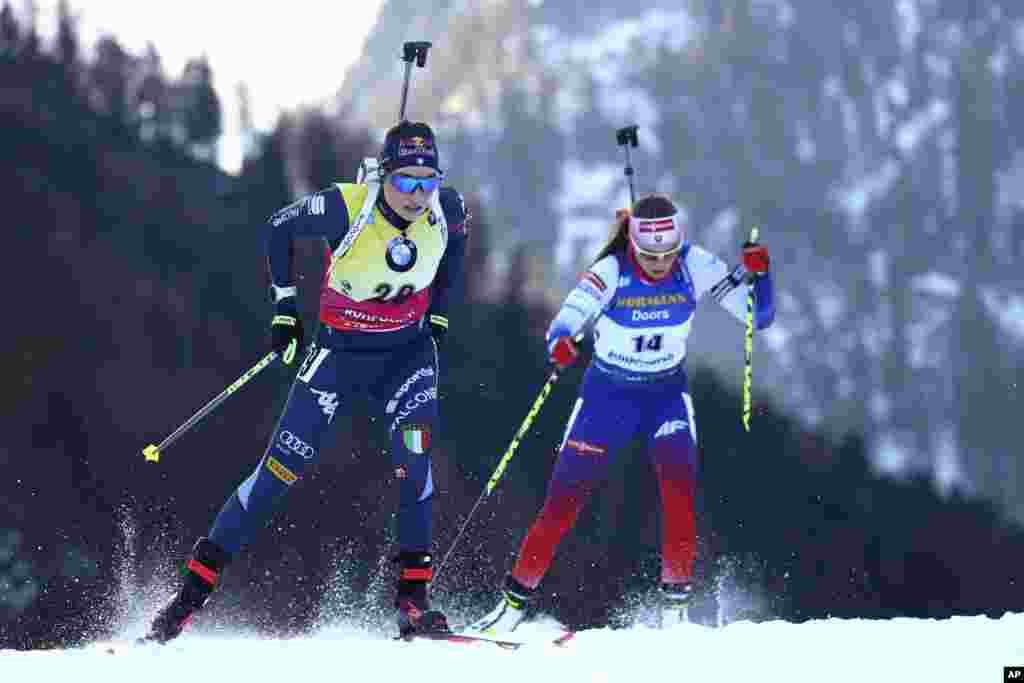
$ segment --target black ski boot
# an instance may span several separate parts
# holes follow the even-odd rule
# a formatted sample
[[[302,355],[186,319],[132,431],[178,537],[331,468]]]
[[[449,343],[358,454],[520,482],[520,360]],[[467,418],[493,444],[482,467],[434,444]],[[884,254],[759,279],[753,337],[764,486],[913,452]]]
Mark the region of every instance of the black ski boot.
[[[138,640],[142,643],[153,642],[164,644],[179,636],[197,611],[201,610],[214,589],[219,576],[229,558],[226,552],[207,538],[201,537],[194,546],[191,559],[187,561],[183,569],[184,581],[179,593],[157,614],[146,636]]]
[[[696,587],[688,608],[688,619],[690,623],[716,628],[721,627],[723,623],[720,613],[720,608],[717,590],[714,582],[704,581]]]
[[[419,634],[438,634],[451,633],[446,618],[440,611],[431,609],[428,593],[428,587],[433,575],[432,566],[432,558],[429,553],[404,551],[396,558],[400,565],[400,573],[395,604],[397,611],[397,620],[400,638],[410,639]]]
[[[662,584],[660,588],[659,628],[664,628],[679,623],[689,623],[712,627],[719,627],[719,606],[717,592],[713,586],[705,582],[685,582],[678,584]]]
[[[685,623],[689,621],[688,614],[694,592],[694,585],[688,581],[683,583],[673,584],[662,583],[659,590],[659,628],[664,628],[677,623]]]

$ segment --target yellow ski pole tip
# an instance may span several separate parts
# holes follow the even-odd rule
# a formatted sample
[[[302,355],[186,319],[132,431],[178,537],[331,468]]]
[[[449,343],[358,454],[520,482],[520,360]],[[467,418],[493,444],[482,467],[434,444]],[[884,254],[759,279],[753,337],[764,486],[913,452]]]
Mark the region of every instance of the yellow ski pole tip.
[[[159,462],[160,452],[155,445],[149,445],[143,449],[143,454],[146,460],[146,461]]]

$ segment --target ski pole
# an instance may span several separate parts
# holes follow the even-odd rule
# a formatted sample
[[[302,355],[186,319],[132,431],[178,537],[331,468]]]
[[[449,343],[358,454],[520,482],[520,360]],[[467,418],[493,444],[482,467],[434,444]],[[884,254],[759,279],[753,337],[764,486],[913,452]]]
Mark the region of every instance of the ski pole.
[[[748,289],[746,303],[746,327],[744,349],[745,366],[744,371],[742,419],[745,430],[749,433],[752,408],[752,359],[754,326],[753,321],[753,292],[754,288],[752,279],[748,278],[747,283]],[[751,229],[750,242],[756,244],[759,237],[759,228],[755,226]]]
[[[419,41],[415,42],[407,42],[403,44],[403,54],[402,58],[405,63],[404,82],[401,97],[399,116],[400,122],[405,120],[405,113],[413,63],[414,59],[418,68],[422,68],[426,65],[427,52],[432,44],[425,41]]]
[[[623,146],[625,153],[626,165],[624,171],[628,181],[631,207],[635,203],[634,170],[631,164],[629,146],[638,147],[637,125],[632,125],[617,130],[617,141],[619,145]]]
[[[437,569],[434,573],[434,580],[436,581],[479,506],[491,493],[497,484],[518,447],[521,440],[526,434],[558,379],[561,372],[555,367],[551,372],[529,411],[527,415],[488,481],[483,491],[475,503]]]
[[[146,461],[158,462],[162,451],[176,441],[235,392],[276,359],[279,355],[277,351],[272,351],[265,356],[257,363],[210,401],[184,423],[157,445],[147,445],[142,452]]]

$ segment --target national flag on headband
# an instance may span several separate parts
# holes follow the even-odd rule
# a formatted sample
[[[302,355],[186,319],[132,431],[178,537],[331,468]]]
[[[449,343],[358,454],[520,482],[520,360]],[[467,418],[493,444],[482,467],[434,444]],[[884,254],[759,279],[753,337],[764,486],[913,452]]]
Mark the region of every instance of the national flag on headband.
[[[638,231],[642,233],[649,232],[659,232],[668,231],[674,229],[675,225],[674,219],[670,218],[666,218],[664,219],[660,219],[648,221],[638,221]]]
[[[407,428],[403,431],[403,442],[406,448],[411,452],[417,454],[424,454],[429,447],[430,443],[430,433],[429,429],[425,427],[416,426]]]

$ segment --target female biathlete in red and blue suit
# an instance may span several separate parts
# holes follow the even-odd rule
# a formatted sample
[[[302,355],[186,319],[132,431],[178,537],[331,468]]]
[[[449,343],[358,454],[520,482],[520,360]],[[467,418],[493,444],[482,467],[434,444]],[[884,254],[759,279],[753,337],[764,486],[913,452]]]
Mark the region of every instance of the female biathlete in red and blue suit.
[[[752,277],[755,328],[766,329],[774,319],[773,290],[766,247],[745,244],[743,265],[730,270],[723,260],[686,240],[687,214],[664,195],[649,195],[636,202],[630,212],[621,212],[613,237],[562,306],[546,334],[551,361],[564,369],[578,357],[573,338],[591,328],[595,350],[570,417],[542,509],[527,532],[511,572],[506,576],[498,606],[468,629],[488,633],[510,633],[524,620],[526,607],[551,564],[562,536],[572,527],[590,494],[604,479],[612,461],[637,433],[644,438],[656,472],[662,507],[661,590],[671,605],[684,608],[692,592],[691,578],[697,549],[694,506],[697,466],[697,433],[684,365],[687,342],[699,298],[709,293],[740,321],[745,321],[747,288],[739,286],[745,277]]]

